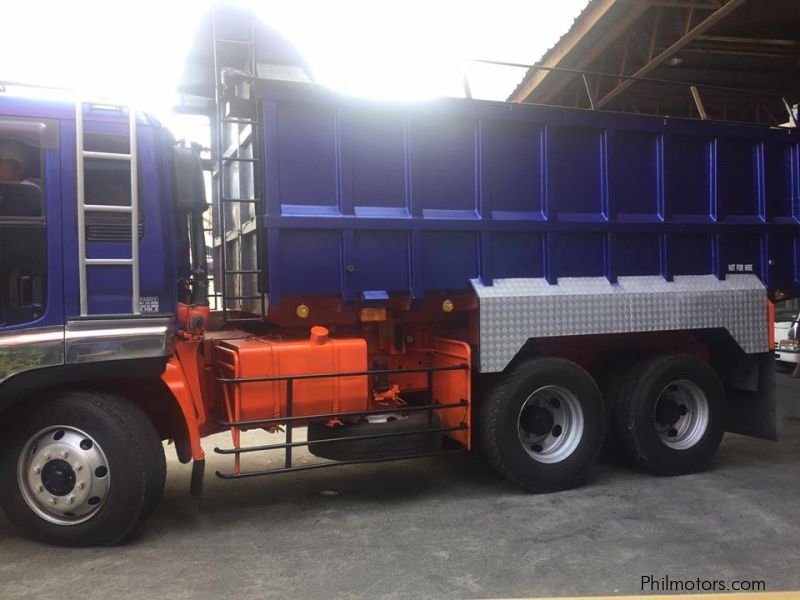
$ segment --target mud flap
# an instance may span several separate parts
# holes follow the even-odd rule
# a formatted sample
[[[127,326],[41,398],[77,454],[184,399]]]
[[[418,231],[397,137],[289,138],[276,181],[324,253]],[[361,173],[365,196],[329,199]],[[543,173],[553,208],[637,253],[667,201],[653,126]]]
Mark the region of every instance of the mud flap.
[[[202,505],[205,460],[194,460],[192,467],[192,471],[190,485],[190,494],[194,496],[198,499],[198,505]]]
[[[775,370],[774,359],[770,353],[748,354],[738,353],[727,357],[723,378],[726,387],[728,407],[727,431],[769,440],[777,441],[777,408]]]

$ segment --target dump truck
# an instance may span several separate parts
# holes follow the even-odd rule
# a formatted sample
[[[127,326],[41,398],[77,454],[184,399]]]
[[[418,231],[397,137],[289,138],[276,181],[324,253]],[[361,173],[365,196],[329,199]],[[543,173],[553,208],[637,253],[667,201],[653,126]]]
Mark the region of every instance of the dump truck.
[[[563,490],[586,482],[604,444],[655,473],[672,477],[708,467],[726,431],[768,439],[776,438],[771,301],[797,295],[800,270],[800,135],[793,129],[454,98],[397,103],[354,98],[309,82],[270,77],[257,27],[213,28],[213,81],[197,111],[212,118],[211,159],[181,144],[153,117],[125,106],[0,93],[0,504],[11,523],[32,539],[58,545],[103,545],[124,542],[155,509],[165,485],[167,439],[182,463],[192,463],[191,493],[202,494],[207,435],[230,432],[230,442],[213,450],[231,461],[215,475],[230,480],[373,462],[392,461],[478,450],[501,476],[532,493]],[[213,229],[208,232],[205,176],[211,173]]]

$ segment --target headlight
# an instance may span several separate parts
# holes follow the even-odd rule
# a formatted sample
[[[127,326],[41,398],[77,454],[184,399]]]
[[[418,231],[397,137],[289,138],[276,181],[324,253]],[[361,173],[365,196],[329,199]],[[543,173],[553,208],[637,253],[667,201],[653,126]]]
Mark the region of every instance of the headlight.
[[[796,340],[790,340],[781,340],[778,346],[779,351],[794,352],[800,352],[800,341]]]

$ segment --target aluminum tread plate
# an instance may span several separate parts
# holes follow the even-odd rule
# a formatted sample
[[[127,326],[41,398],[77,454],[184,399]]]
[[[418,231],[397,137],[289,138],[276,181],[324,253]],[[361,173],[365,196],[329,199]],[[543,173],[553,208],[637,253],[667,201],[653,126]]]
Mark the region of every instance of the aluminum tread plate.
[[[477,279],[472,280],[473,287],[479,298],[480,340],[480,372],[497,372],[503,370],[528,339],[563,336],[720,328],[725,328],[747,354],[768,351],[768,302],[766,288],[754,274],[735,274],[720,280],[713,275],[677,276],[670,283],[659,276],[620,277],[615,285],[603,277],[560,278],[557,285],[551,285],[543,278],[496,279],[492,286],[485,286]]]

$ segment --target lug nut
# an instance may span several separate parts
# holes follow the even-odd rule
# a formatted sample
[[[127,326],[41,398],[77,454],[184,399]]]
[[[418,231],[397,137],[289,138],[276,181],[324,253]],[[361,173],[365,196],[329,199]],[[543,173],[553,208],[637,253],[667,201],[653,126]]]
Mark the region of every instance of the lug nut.
[[[33,473],[35,474],[39,474],[41,471],[41,467],[37,466],[36,465],[33,469]]]
[[[46,452],[43,456],[44,459],[46,460],[50,460],[51,458],[51,454],[48,452]]]
[[[56,499],[54,498],[50,498],[48,501],[50,505],[55,505],[56,503]]]
[[[72,504],[74,501],[74,496],[69,496],[66,501],[68,505],[69,504]]]
[[[73,466],[73,470],[75,471],[79,471],[82,469],[82,465],[79,463],[75,463]]]
[[[82,482],[77,482],[76,487],[79,490],[83,490],[85,486],[84,482],[80,481]]]
[[[42,485],[39,485],[35,488],[38,493],[41,493],[43,490],[44,489]]]
[[[68,457],[68,453],[67,451],[63,451],[60,453],[60,457],[63,459],[65,459]]]

